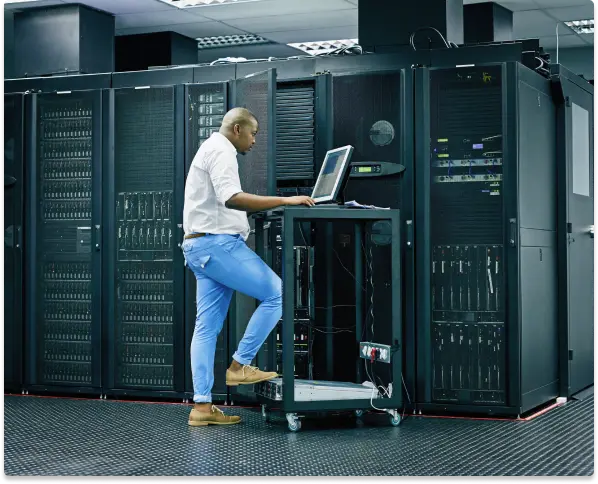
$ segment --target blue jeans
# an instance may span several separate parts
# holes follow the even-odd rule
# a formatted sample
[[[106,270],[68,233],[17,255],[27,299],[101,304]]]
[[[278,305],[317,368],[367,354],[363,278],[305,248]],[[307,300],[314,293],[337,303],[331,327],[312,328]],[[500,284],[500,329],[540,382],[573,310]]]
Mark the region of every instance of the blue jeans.
[[[186,262],[197,278],[197,316],[190,350],[192,375],[194,391],[194,402],[200,403],[211,402],[211,392],[214,380],[214,361],[217,338],[222,328],[230,303],[233,291],[239,291],[262,302],[248,322],[246,330],[233,357],[239,364],[249,364],[282,316],[282,281],[263,260],[248,247],[240,235],[207,235],[202,237],[184,240],[182,248]]]

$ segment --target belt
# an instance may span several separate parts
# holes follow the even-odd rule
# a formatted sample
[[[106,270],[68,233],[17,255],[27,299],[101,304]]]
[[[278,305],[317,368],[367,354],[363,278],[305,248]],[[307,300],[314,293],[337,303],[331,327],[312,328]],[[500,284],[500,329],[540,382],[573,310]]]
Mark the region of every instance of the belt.
[[[202,237],[208,234],[202,233],[192,233],[194,234],[185,235],[184,239],[190,239]]]

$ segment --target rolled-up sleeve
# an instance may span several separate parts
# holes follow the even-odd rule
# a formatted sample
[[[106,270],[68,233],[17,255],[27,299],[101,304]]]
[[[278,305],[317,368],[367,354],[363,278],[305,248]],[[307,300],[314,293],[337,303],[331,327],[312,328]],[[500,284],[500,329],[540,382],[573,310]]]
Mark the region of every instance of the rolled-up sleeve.
[[[240,180],[238,172],[238,166],[236,158],[233,154],[225,151],[217,151],[207,158],[205,163],[205,167],[209,174],[216,196],[220,203],[224,204],[233,196],[238,193],[242,192]]]

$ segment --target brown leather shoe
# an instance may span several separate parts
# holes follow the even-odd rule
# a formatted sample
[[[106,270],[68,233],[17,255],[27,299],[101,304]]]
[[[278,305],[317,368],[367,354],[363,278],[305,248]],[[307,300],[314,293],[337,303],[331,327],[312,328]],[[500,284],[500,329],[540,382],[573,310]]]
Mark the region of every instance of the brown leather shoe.
[[[191,426],[206,426],[211,424],[216,425],[230,425],[238,423],[241,421],[241,417],[237,416],[227,416],[219,409],[216,406],[212,405],[210,413],[199,412],[194,407],[190,412],[188,424]]]
[[[276,372],[264,372],[255,367],[248,365],[243,365],[240,371],[234,372],[229,369],[226,372],[226,382],[227,386],[236,386],[242,384],[253,384],[273,379],[278,376]]]

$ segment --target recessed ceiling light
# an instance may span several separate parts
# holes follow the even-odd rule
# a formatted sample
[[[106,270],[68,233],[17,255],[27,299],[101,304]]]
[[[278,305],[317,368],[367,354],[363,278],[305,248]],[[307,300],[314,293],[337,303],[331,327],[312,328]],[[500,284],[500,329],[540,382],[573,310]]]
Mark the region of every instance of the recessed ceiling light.
[[[594,19],[587,19],[589,20],[584,20],[568,21],[564,22],[565,24],[577,33],[582,34],[594,34]]]
[[[223,5],[243,3],[259,1],[262,0],[159,0],[170,5],[175,6],[182,9],[183,8],[202,7]]]
[[[198,44],[198,49],[208,49],[213,48],[247,45],[254,45],[271,43],[271,41],[257,35],[251,34],[243,34],[241,35],[236,35],[218,36],[197,38]]]
[[[313,42],[291,43],[287,44],[288,46],[296,48],[312,55],[320,55],[329,53],[341,48],[352,47],[358,44],[358,39],[345,39],[341,40],[319,41]]]

